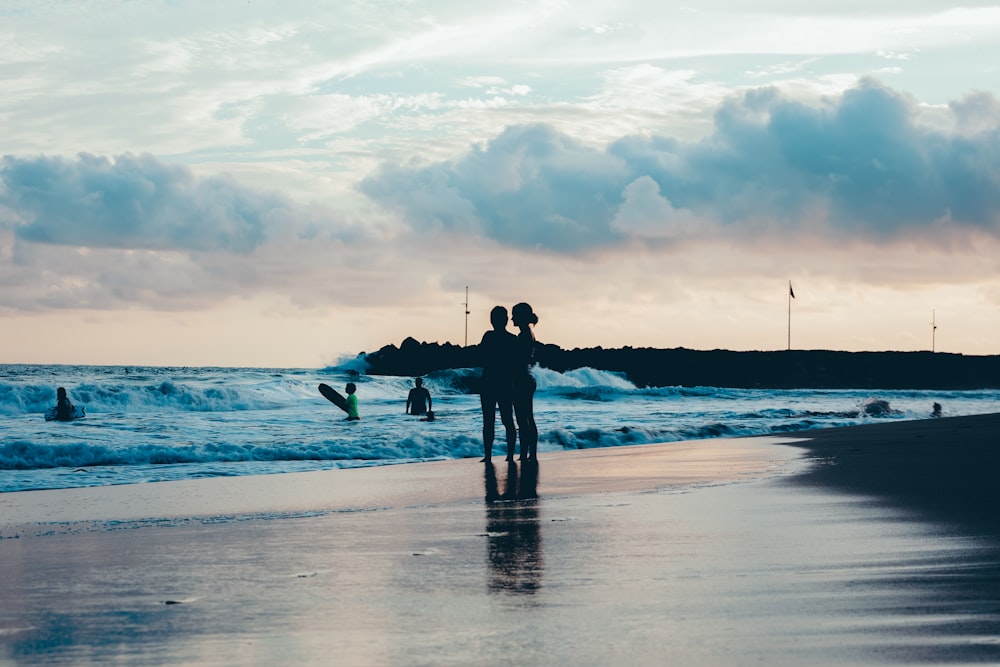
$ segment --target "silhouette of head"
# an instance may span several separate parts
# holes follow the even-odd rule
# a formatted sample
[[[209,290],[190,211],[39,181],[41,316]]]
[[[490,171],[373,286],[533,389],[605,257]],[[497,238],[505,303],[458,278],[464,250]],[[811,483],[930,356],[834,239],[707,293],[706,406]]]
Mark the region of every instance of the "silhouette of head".
[[[65,388],[61,387],[60,386],[57,390],[57,398],[61,400],[62,399],[66,399],[67,395]]]
[[[352,394],[356,392],[356,387],[355,383],[351,382],[346,384],[346,391],[348,394]]]
[[[419,388],[420,387],[421,387],[423,383],[422,378],[419,378],[419,377],[415,379],[415,386]]]
[[[511,311],[513,324],[519,327],[527,325],[532,325],[537,324],[538,318],[528,303],[521,302],[515,305]]]
[[[490,313],[490,320],[493,327],[498,330],[505,328],[508,321],[508,314],[506,308],[498,305],[493,308]]]

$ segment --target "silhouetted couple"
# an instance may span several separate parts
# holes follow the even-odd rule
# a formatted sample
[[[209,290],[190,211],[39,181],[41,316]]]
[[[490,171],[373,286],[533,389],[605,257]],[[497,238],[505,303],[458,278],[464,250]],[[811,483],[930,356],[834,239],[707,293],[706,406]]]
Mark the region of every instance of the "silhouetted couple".
[[[490,462],[495,434],[495,417],[498,409],[506,432],[507,460],[513,461],[517,436],[520,432],[520,460],[533,460],[537,459],[537,445],[538,433],[533,414],[533,399],[536,383],[531,371],[535,348],[535,338],[531,327],[539,320],[528,303],[518,303],[511,311],[512,323],[520,330],[516,336],[507,330],[508,316],[507,309],[499,305],[493,308],[490,315],[492,329],[485,333],[480,344],[483,365],[481,395],[483,421],[484,461]]]

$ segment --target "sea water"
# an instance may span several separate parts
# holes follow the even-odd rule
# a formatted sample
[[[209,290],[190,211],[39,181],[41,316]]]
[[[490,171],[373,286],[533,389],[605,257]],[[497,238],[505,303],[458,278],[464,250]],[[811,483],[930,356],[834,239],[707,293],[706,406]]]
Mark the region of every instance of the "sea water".
[[[414,378],[367,375],[359,359],[342,365],[311,369],[119,367],[22,365],[0,366],[0,491],[60,488],[355,467],[483,456],[482,421],[478,395],[469,390],[476,368],[437,372],[425,376],[437,419],[431,422],[405,414],[405,401]],[[788,434],[817,428],[930,417],[933,403],[941,403],[944,417],[1000,412],[1000,391],[765,390],[704,387],[637,388],[621,374],[584,368],[562,373],[536,367],[535,407],[540,452],[738,436]],[[317,392],[319,382],[342,390],[348,381],[356,383],[362,421],[353,422]],[[58,386],[65,387],[73,404],[86,407],[86,417],[69,423],[44,421],[43,412],[54,405]],[[503,457],[504,433],[498,417],[494,454]]]

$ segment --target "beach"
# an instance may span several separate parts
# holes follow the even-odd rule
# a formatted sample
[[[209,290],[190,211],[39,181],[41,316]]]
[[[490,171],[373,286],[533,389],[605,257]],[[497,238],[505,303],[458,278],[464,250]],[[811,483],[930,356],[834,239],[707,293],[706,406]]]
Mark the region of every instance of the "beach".
[[[491,467],[470,459],[341,470],[191,480],[0,494],[0,665],[161,664],[212,665],[255,664],[434,665],[575,664],[807,665],[992,664],[1000,663],[1000,533],[995,478],[1000,458],[1000,414],[897,422],[795,433],[793,437],[715,439],[540,454],[538,465],[507,464],[497,456]]]

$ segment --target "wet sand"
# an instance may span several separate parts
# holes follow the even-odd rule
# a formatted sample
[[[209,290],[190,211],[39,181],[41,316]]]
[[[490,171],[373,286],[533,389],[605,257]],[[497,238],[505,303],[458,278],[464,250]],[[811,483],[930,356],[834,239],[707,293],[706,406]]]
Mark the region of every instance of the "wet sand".
[[[854,494],[866,494],[877,498],[880,502],[934,521],[959,525],[975,534],[1000,538],[1000,414],[894,423],[882,423],[814,431],[803,445],[820,463],[795,480],[810,485],[820,485]]]
[[[991,664],[1000,663],[1000,543],[996,506],[1000,414],[809,432],[809,440],[749,438],[543,454],[537,467],[457,461],[351,470],[0,495],[0,665],[189,664],[507,665],[511,664],[778,665]]]

